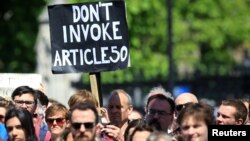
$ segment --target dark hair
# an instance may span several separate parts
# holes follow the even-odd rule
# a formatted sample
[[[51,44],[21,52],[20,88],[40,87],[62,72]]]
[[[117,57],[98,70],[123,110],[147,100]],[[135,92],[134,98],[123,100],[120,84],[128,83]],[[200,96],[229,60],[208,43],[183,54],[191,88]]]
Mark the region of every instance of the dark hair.
[[[243,124],[244,124],[246,120],[248,112],[246,107],[243,102],[237,99],[226,99],[228,100],[223,100],[221,103],[221,105],[230,106],[234,107],[236,110],[236,112],[234,114],[235,119],[239,120],[240,119],[244,120],[243,121],[242,125]]]
[[[34,99],[35,105],[37,104],[37,97],[35,93],[35,90],[32,88],[28,86],[20,86],[18,87],[13,91],[11,96],[13,101],[14,99],[14,97],[17,96],[21,96],[22,94],[29,93],[33,95]]]
[[[128,125],[126,129],[125,128],[124,137],[125,141],[128,141],[130,136],[129,133],[131,128],[133,128],[141,124],[141,122],[146,122],[142,119],[137,119],[130,121],[128,124]]]
[[[6,124],[8,120],[15,117],[18,118],[21,124],[22,128],[24,131],[26,139],[26,141],[38,141],[38,139],[37,139],[34,126],[31,113],[27,110],[25,109],[21,109],[13,108],[9,110],[8,110],[5,117],[5,121],[4,121],[6,129],[7,129],[7,125]]]
[[[42,106],[46,106],[47,108],[49,101],[49,100],[47,96],[47,94],[46,96],[44,92],[43,94],[43,92],[39,90],[35,90],[35,95],[36,93],[37,97],[39,100]]]
[[[70,121],[72,121],[72,115],[73,111],[79,109],[77,110],[82,110],[84,111],[89,109],[93,111],[96,118],[95,121],[95,123],[98,123],[98,113],[96,108],[93,102],[91,101],[86,100],[86,101],[78,103],[77,103],[70,108]]]
[[[129,136],[129,141],[132,141],[134,134],[139,131],[139,132],[142,131],[147,131],[152,133],[154,130],[154,128],[145,122],[141,122],[136,126],[135,127],[135,128],[132,133],[130,137]]]

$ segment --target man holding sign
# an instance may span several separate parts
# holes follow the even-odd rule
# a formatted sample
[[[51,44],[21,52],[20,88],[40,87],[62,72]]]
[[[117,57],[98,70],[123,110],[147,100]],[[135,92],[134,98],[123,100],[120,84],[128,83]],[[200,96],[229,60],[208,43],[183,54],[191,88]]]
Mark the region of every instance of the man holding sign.
[[[51,41],[52,65],[52,70],[53,74],[88,72],[92,74],[104,71],[111,71],[119,69],[126,69],[129,65],[129,53],[128,30],[126,18],[125,5],[125,1],[110,1],[106,2],[93,2],[77,4],[70,4],[54,5],[48,6]],[[98,95],[100,87],[95,85],[91,78],[91,90],[94,95]],[[101,101],[101,96],[99,93],[99,101]],[[98,105],[102,107],[102,104]]]

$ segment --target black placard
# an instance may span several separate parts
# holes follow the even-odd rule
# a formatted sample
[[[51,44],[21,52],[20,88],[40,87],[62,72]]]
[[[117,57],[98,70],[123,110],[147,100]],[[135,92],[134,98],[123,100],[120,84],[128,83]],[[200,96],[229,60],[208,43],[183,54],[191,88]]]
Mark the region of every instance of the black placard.
[[[108,2],[96,2],[76,4],[70,4],[52,5],[48,6],[49,16],[50,35],[51,39],[52,71],[54,74],[65,73],[90,72],[95,72],[108,71],[127,68],[129,63],[129,51],[128,30],[126,18],[125,1],[110,1]]]

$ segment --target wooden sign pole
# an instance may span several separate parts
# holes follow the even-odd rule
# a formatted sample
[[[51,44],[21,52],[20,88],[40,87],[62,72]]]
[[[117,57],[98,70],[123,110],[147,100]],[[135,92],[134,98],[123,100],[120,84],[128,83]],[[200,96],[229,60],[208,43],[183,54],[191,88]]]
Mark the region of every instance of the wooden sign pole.
[[[96,72],[98,73],[90,73],[89,75],[90,79],[91,91],[94,96],[95,96],[98,103],[98,108],[103,107],[103,103],[102,99],[101,88],[100,72]]]

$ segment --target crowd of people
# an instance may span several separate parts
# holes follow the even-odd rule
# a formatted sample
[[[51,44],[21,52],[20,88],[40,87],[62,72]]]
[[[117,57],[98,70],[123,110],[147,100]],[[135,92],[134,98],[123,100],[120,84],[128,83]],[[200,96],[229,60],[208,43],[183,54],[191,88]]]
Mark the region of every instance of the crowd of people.
[[[72,94],[68,101],[68,105],[65,105],[54,99],[49,98],[47,94],[41,89],[37,90],[27,86],[18,86],[12,93],[10,100],[0,97],[0,140],[7,141],[12,141],[16,140],[21,141],[195,141],[208,141],[208,131],[209,125],[246,125],[250,124],[249,115],[249,110],[250,104],[249,99],[245,98],[239,99],[228,99],[222,100],[216,112],[212,106],[207,103],[200,101],[195,94],[189,93],[183,93],[175,97],[160,86],[152,88],[147,95],[146,103],[144,108],[145,112],[142,113],[133,108],[133,101],[128,93],[122,89],[114,89],[110,94],[106,105],[99,107],[96,99],[92,93],[88,89],[79,90]]]

